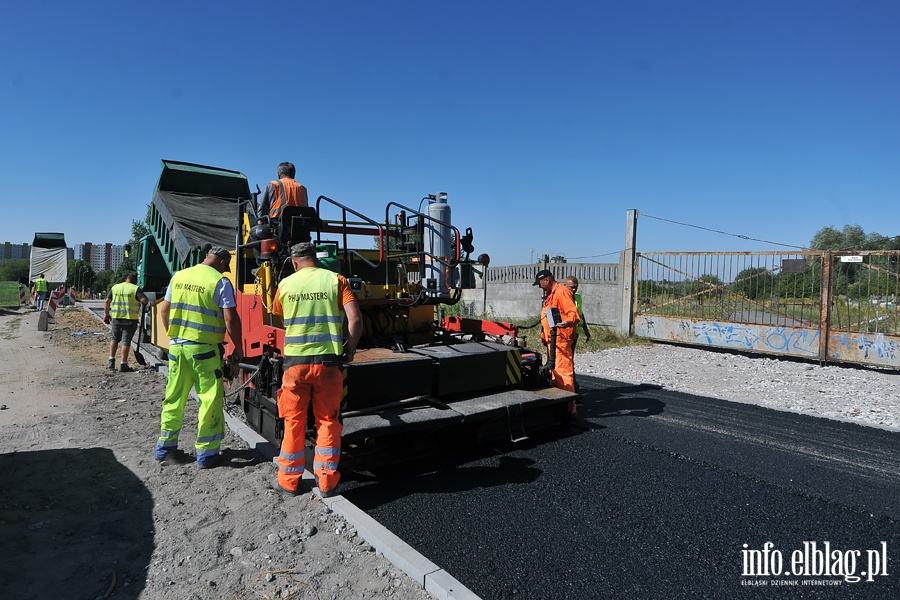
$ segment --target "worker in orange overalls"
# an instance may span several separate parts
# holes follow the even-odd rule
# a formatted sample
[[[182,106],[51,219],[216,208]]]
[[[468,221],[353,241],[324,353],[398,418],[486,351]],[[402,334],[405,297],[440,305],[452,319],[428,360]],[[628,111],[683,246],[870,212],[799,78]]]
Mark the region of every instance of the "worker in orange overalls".
[[[259,213],[260,217],[268,215],[272,223],[276,223],[279,219],[285,206],[293,206],[304,207],[308,206],[308,198],[307,189],[294,179],[296,173],[295,166],[289,162],[281,162],[277,168],[277,180],[270,181],[267,185],[260,200]]]
[[[567,287],[557,282],[550,271],[545,269],[538,272],[533,285],[541,287],[545,294],[541,314],[541,340],[548,348],[548,353],[551,339],[551,329],[548,322],[547,310],[554,308],[559,309],[560,321],[556,325],[555,367],[551,372],[552,377],[551,381],[553,386],[575,393],[574,362],[574,352],[573,341],[576,326],[580,321],[577,308],[574,301],[572,293]]]
[[[301,493],[299,486],[305,467],[305,436],[308,408],[312,406],[316,432],[313,467],[321,497],[333,496],[340,477],[338,467],[341,451],[342,426],[339,417],[343,385],[342,362],[352,362],[362,331],[362,321],[357,302],[345,277],[318,265],[315,245],[307,242],[294,245],[290,250],[295,273],[279,282],[272,313],[283,316],[285,329],[284,344],[284,372],[277,400],[279,416],[284,419],[284,433],[279,456],[278,489],[283,493],[294,495]],[[344,345],[343,327],[345,315],[348,322],[349,338]]]

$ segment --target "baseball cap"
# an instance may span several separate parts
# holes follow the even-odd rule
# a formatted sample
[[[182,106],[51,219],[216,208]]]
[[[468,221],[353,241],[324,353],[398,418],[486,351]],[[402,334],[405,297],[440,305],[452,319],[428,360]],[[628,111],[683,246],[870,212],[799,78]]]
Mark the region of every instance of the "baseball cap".
[[[536,275],[535,280],[532,285],[535,286],[539,285],[540,280],[552,276],[552,271],[545,269],[540,271]]]
[[[317,256],[317,252],[315,244],[308,242],[301,242],[291,247],[291,257],[307,257],[314,258]]]
[[[229,250],[219,246],[214,246],[209,250],[207,255],[213,254],[222,259],[230,262],[231,255]]]

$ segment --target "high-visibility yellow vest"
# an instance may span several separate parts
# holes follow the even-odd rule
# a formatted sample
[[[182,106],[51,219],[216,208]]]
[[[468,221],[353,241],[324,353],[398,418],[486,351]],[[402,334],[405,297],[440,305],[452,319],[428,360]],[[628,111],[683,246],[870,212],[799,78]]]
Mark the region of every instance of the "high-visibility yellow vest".
[[[138,286],[132,283],[126,281],[113,286],[111,290],[110,316],[115,319],[137,320],[139,315],[139,308],[140,304],[136,297]]]
[[[343,311],[338,305],[339,282],[337,274],[327,269],[307,267],[281,281],[279,285],[281,303],[284,310],[285,338],[284,356],[303,357],[312,357],[326,355],[340,356],[343,352]]]
[[[48,292],[48,281],[43,278],[39,278],[35,280],[35,292]]]
[[[171,281],[171,301],[169,327],[167,333],[170,338],[181,338],[201,343],[213,344],[224,342],[226,330],[223,308],[216,306],[214,296],[216,287],[222,278],[222,274],[211,266],[201,264],[176,272]]]
[[[573,297],[576,307],[576,308],[580,316],[582,312],[582,298],[580,294],[581,293],[575,292],[573,293]]]

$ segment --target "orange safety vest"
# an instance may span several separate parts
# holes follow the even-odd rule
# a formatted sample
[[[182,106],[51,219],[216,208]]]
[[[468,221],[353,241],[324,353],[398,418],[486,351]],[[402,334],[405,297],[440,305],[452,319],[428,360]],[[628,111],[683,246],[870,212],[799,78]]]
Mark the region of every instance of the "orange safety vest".
[[[284,178],[280,180],[274,180],[270,182],[273,188],[274,195],[271,201],[269,212],[269,216],[274,219],[280,217],[284,206],[293,206],[304,207],[308,206],[308,201],[307,190],[303,185],[291,178]],[[282,198],[282,184],[286,199]]]

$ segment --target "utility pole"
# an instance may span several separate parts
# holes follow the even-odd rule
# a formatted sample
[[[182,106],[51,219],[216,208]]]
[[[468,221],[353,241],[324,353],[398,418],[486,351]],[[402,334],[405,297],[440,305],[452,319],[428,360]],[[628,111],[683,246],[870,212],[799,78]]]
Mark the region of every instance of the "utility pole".
[[[621,268],[622,306],[620,326],[620,331],[625,335],[630,335],[633,325],[633,309],[635,277],[636,243],[638,212],[635,208],[627,211],[626,243],[620,262]]]

